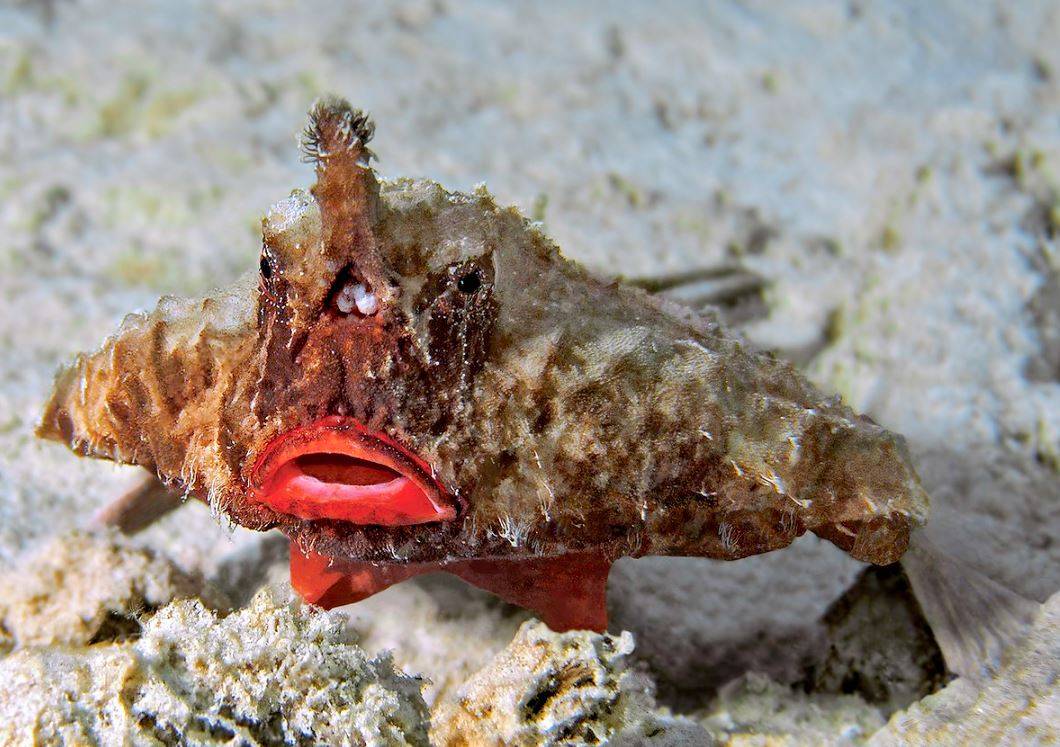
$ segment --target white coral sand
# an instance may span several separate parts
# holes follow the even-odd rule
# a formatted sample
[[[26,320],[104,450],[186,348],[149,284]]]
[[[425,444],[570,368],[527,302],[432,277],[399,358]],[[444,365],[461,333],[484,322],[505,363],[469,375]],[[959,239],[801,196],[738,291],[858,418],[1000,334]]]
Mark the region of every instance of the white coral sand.
[[[543,222],[570,255],[606,272],[649,275],[738,260],[769,278],[768,317],[743,329],[754,342],[803,354],[813,378],[904,435],[946,523],[952,552],[1023,593],[1043,601],[1060,586],[1060,265],[1056,235],[1060,227],[1060,9],[1051,0],[999,3],[827,0],[823,2],[505,3],[446,0],[357,4],[271,0],[183,3],[25,0],[0,7],[0,554],[5,562],[49,536],[79,525],[132,477],[128,472],[37,443],[31,431],[57,362],[99,343],[125,312],[151,304],[160,292],[200,292],[255,266],[261,213],[310,177],[293,144],[310,100],[331,90],[372,111],[380,128],[375,143],[386,176],[427,176],[464,190],[484,179],[501,202],[514,202]],[[612,621],[637,636],[634,658],[648,665],[666,701],[703,709],[710,690],[753,668],[788,682],[823,650],[822,611],[854,579],[858,566],[825,544],[809,539],[782,553],[728,564],[676,559],[622,561],[609,585]],[[446,606],[430,583],[391,591],[358,613],[367,640],[400,644],[399,659],[438,668],[424,673],[451,687],[512,638],[512,611],[475,596],[476,651],[464,654],[457,623],[400,635],[386,622],[414,609],[413,619],[446,621]],[[259,541],[249,532],[228,533],[195,504],[168,518],[142,540],[210,577]]]

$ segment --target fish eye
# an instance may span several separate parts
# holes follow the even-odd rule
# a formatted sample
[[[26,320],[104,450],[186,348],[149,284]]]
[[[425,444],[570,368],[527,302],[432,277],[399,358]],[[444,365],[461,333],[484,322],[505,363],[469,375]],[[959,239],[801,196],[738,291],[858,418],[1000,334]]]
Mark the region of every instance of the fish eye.
[[[482,279],[480,271],[476,269],[461,276],[457,281],[457,289],[463,293],[468,294],[472,294],[480,288],[482,283]]]
[[[261,257],[259,266],[261,277],[266,280],[270,279],[273,273],[272,265],[268,257],[264,253]]]

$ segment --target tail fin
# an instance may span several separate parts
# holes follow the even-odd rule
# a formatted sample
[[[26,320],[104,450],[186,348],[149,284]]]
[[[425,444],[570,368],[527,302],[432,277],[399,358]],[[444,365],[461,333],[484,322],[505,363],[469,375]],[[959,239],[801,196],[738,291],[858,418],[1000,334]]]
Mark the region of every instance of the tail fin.
[[[1009,589],[962,561],[943,551],[921,531],[914,532],[908,551],[902,560],[903,567],[926,619],[931,627],[948,668],[958,675],[975,678],[989,676],[1001,666],[1003,652],[1027,634],[1041,605]]]

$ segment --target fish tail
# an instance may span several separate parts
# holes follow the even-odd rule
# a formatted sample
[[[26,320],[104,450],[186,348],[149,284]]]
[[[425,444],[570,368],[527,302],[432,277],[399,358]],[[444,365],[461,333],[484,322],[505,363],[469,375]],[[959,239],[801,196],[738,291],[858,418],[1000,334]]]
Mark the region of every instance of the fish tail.
[[[958,675],[975,678],[989,676],[1000,668],[1004,651],[1027,634],[1039,609],[1040,605],[995,581],[980,571],[941,549],[920,530],[913,534],[908,551],[901,562],[923,613],[934,634],[948,669]]]

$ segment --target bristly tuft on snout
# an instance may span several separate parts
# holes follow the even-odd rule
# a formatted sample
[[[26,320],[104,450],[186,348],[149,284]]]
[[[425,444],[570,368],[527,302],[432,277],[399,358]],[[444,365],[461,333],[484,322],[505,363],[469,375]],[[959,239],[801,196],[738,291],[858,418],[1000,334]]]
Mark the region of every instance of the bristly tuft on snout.
[[[344,98],[327,96],[316,101],[310,110],[307,123],[301,138],[302,161],[319,164],[331,156],[357,150],[357,164],[365,168],[375,155],[366,147],[374,134],[375,126],[367,113],[353,108]]]

